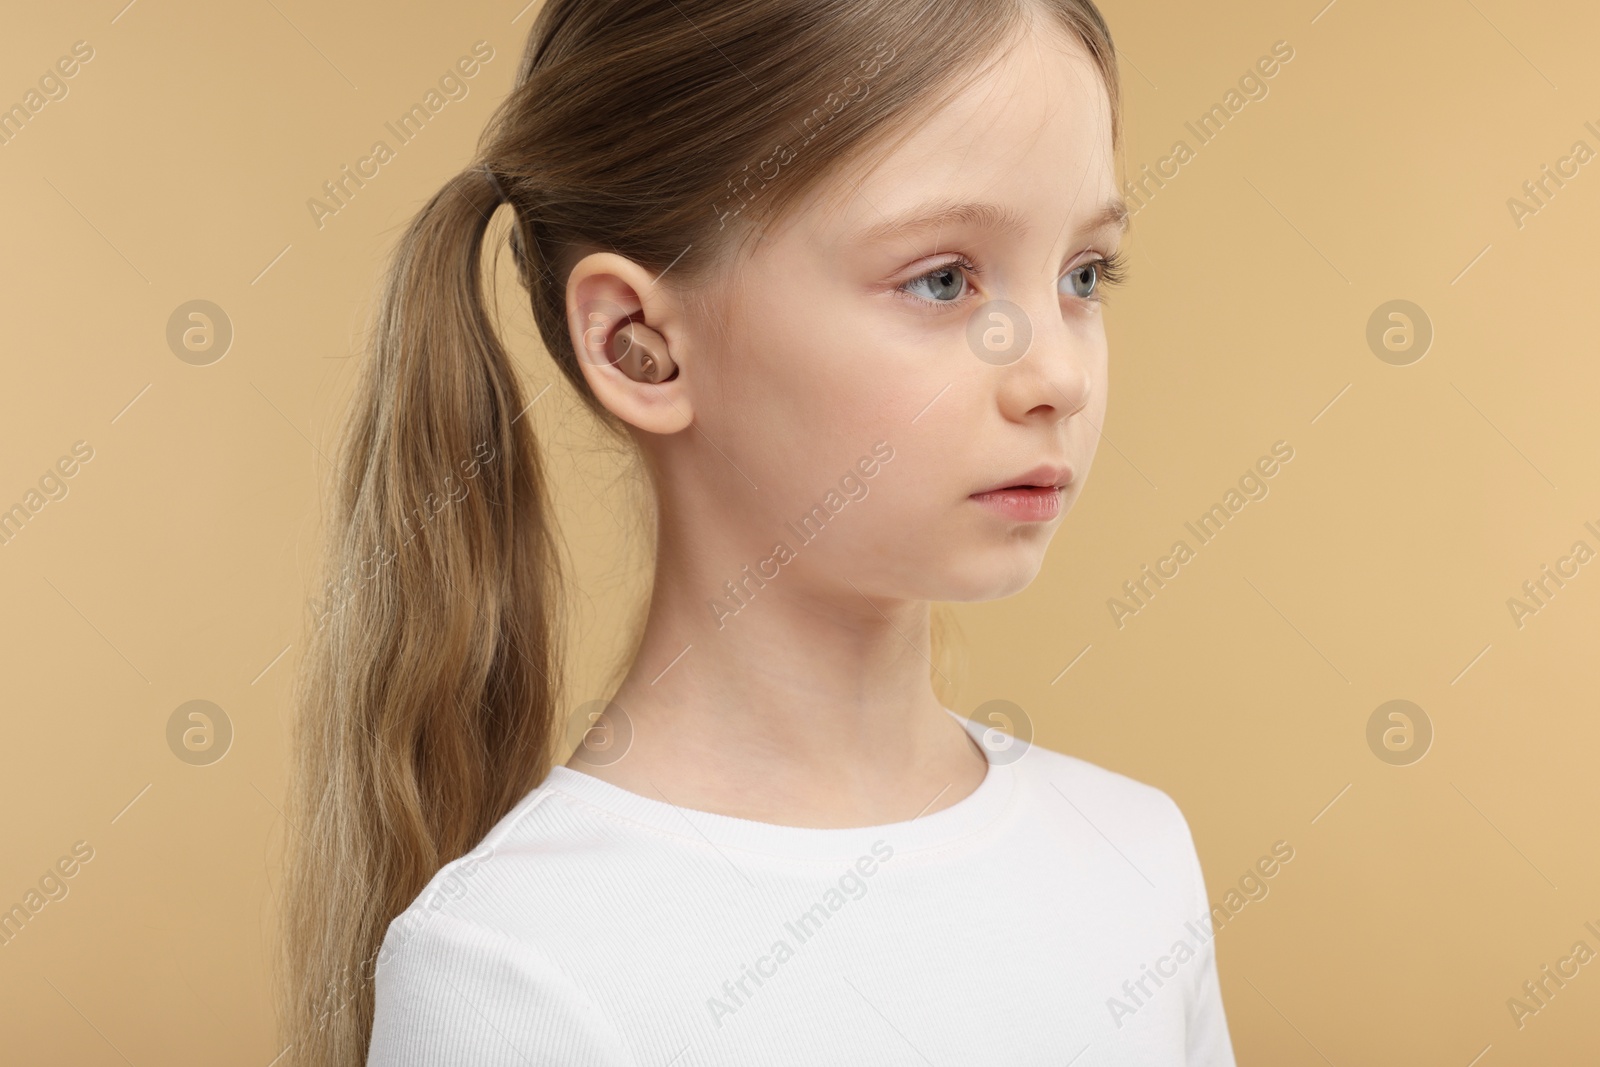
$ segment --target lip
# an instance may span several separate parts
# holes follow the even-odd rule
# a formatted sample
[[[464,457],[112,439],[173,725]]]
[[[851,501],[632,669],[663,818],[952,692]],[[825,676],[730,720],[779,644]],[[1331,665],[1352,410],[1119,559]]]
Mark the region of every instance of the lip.
[[[1023,486],[1005,488],[972,495],[971,500],[1009,520],[1024,522],[1047,522],[1056,518],[1061,512],[1063,497],[1063,489],[1055,486]]]
[[[1074,475],[1071,467],[1046,464],[1042,464],[1012,479],[998,483],[971,495],[975,498],[1004,490],[1028,487],[1062,489],[1072,481]]]
[[[1044,464],[989,489],[971,494],[970,499],[1007,519],[1025,522],[1047,522],[1056,518],[1061,512],[1065,487],[1070,484],[1074,476],[1070,467]]]

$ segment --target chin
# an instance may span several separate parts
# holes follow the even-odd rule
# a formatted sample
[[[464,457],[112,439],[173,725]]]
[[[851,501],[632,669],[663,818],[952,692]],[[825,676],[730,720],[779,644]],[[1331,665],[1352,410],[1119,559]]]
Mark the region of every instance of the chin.
[[[936,584],[937,588],[920,598],[931,600],[953,602],[979,602],[1003,599],[1024,591],[1040,573],[1050,538],[1047,532],[1040,536],[1007,539],[1005,543],[982,547],[972,546],[955,557],[947,559],[936,575],[925,575],[922,584]]]

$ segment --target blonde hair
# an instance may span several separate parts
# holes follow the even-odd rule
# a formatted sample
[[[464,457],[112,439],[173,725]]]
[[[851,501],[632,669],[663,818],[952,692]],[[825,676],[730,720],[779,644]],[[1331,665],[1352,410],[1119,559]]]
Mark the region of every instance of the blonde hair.
[[[400,239],[377,307],[370,352],[341,448],[324,563],[326,600],[296,682],[297,721],[282,913],[281,1018],[290,1061],[308,1067],[356,1067],[365,1061],[373,1015],[372,983],[384,934],[443,864],[464,854],[549,771],[561,742],[563,583],[538,440],[532,434],[524,389],[486,309],[481,266],[484,236],[503,192],[515,213],[510,246],[544,346],[590,411],[624,443],[627,431],[587,390],[569,335],[565,303],[566,262],[580,244],[621,253],[688,292],[725,269],[736,246],[835,169],[951,95],[1041,11],[1087,46],[1111,97],[1113,149],[1120,139],[1117,63],[1109,31],[1091,0],[547,0],[532,27],[513,90],[490,119],[476,160],[429,199]]]

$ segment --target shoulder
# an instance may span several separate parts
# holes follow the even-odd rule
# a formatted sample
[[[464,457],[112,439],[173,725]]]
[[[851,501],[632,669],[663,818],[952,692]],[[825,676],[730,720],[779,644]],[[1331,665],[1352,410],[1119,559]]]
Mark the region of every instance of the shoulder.
[[[560,856],[573,854],[562,842],[595,831],[544,785],[525,796],[471,851],[441,866],[411,904],[388,925],[370,972],[374,988],[374,1017],[368,1067],[407,1067],[446,1063],[539,1065],[577,1062],[616,1067],[633,1062],[613,1025],[582,987],[514,918],[527,913],[534,925],[559,920],[573,902],[530,892],[530,871],[560,874]]]
[[[1159,787],[1082,758],[1034,743],[1018,742],[1009,764],[1016,775],[1019,794],[1044,819],[1053,824],[1079,828],[1114,849],[1152,885],[1171,889],[1189,910],[1203,910],[1205,892],[1196,847],[1187,819],[1175,799]]]
[[[1082,758],[1034,743],[1024,743],[1013,765],[1028,786],[1055,790],[1070,803],[1088,803],[1112,808],[1124,820],[1148,830],[1174,830],[1180,827],[1187,837],[1187,824],[1178,805],[1170,795],[1159,787]]]
[[[459,922],[508,930],[502,920],[514,920],[533,901],[556,905],[575,883],[588,881],[590,869],[622,847],[614,828],[605,820],[561,791],[552,775],[526,795],[492,827],[470,851],[442,865],[405,910],[391,922],[389,937],[405,939],[411,928],[426,925],[434,915],[444,915]]]
[[[374,969],[374,1015],[367,1067],[421,1067],[443,1063],[469,1062],[487,1067],[540,1067],[577,1062],[613,1067],[632,1067],[633,1061],[616,1030],[589,995],[531,945],[515,944],[498,931],[436,912],[398,939],[392,925]]]
[[[1174,799],[1162,789],[1106,767],[998,729],[989,728],[980,720],[956,716],[994,763],[1014,774],[1020,793],[1053,795],[1071,808],[1093,809],[1142,836],[1180,833],[1185,840],[1189,837],[1188,825]]]

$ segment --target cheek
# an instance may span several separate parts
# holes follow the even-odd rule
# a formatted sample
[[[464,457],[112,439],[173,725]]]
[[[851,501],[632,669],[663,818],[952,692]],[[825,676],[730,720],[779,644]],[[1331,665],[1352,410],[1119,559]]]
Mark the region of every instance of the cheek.
[[[1080,475],[1086,475],[1089,461],[1093,457],[1100,442],[1099,428],[1104,426],[1109,404],[1109,392],[1110,388],[1108,348],[1102,331],[1091,348],[1086,360],[1092,391],[1087,405],[1071,431],[1082,460]]]
[[[715,354],[713,376],[696,396],[696,421],[708,447],[703,458],[713,478],[726,478],[745,515],[734,520],[745,526],[751,543],[769,547],[775,538],[792,539],[786,524],[798,522],[831,493],[846,501],[838,527],[803,553],[819,560],[864,532],[879,511],[879,488],[896,465],[893,460],[868,478],[858,466],[864,458],[872,460],[874,443],[884,441],[898,453],[910,415],[899,415],[905,404],[893,401],[894,374],[887,374],[859,323],[849,320],[836,305],[825,312],[816,305],[763,297],[753,303],[729,332],[729,349]],[[745,493],[752,482],[760,491]]]
[[[911,421],[951,380],[947,365],[941,372],[939,353],[922,344],[876,301],[822,289],[805,300],[762,296],[747,305],[728,351],[719,355],[717,380],[711,384],[702,424],[709,434],[719,424],[746,450],[770,448],[773,444],[808,455],[807,465],[826,468],[830,479],[847,470],[879,440],[896,442],[927,419]],[[782,285],[761,286],[765,294],[781,293]]]

